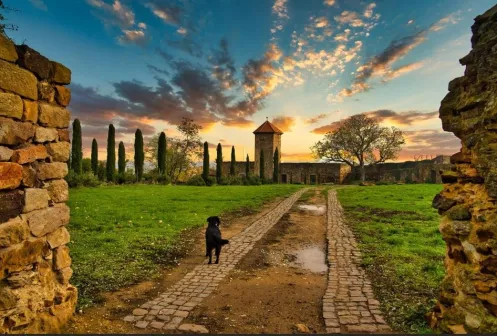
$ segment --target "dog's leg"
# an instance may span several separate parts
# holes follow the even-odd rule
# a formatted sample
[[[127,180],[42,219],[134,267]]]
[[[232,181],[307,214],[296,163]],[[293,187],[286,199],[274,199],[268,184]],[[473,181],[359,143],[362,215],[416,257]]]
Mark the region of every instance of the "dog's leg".
[[[212,248],[210,247],[209,246],[208,253],[207,252],[209,259],[208,264],[212,264]]]
[[[215,250],[216,255],[216,259],[215,263],[218,264],[219,264],[219,258],[221,250],[221,245],[217,245],[219,246],[216,246],[216,252]]]

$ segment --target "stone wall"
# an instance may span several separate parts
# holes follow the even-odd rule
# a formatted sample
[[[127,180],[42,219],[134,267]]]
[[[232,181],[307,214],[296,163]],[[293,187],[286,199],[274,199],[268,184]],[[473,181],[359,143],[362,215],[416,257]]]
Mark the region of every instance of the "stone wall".
[[[70,211],[65,203],[68,198],[68,186],[63,178],[68,172],[67,162],[70,150],[69,135],[70,112],[65,108],[70,102],[70,91],[64,85],[70,84],[71,72],[65,66],[49,60],[25,45],[16,46],[0,33],[0,333],[39,333],[56,332],[73,314],[77,298],[77,289],[68,283],[72,273],[68,246],[69,234],[65,226],[69,223]]]
[[[260,153],[262,148],[264,155],[264,170],[266,179],[273,179],[273,159],[275,150],[278,148],[280,160],[281,161],[281,134],[264,133],[260,133],[255,135],[255,160],[254,173],[256,176],[260,176]]]
[[[454,169],[441,173],[445,188],[434,200],[434,205],[443,217],[440,226],[440,230],[447,245],[447,251],[445,259],[446,275],[442,283],[439,301],[431,317],[432,327],[438,326],[443,332],[464,333],[484,333],[497,332],[497,80],[497,5],[476,18],[472,30],[472,51],[460,60],[461,64],[466,66],[465,75],[455,79],[449,83],[449,92],[443,100],[439,111],[444,130],[452,132],[462,141],[462,150],[450,158],[455,165]]]
[[[280,166],[280,173],[286,176],[287,183],[299,183],[310,184],[331,183],[342,184],[350,171],[350,169],[347,165],[335,163],[282,163]]]

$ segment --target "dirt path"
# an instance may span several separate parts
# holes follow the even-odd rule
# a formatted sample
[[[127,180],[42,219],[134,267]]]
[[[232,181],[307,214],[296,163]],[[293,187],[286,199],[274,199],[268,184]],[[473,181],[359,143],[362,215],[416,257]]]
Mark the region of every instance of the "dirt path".
[[[206,326],[210,333],[291,333],[297,331],[296,324],[306,325],[312,333],[326,331],[322,317],[322,300],[327,284],[327,267],[325,263],[325,252],[326,219],[325,212],[326,202],[325,195],[313,189],[311,199],[297,202],[292,208],[254,247],[241,261],[225,280],[220,283],[218,290],[193,311],[184,323],[200,324]]]

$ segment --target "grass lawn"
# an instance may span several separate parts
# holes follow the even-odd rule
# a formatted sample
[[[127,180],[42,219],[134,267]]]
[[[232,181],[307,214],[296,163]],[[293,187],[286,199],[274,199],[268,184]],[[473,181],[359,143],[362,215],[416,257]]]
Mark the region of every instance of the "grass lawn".
[[[393,185],[345,188],[337,190],[339,199],[345,211],[347,220],[356,234],[363,256],[363,263],[372,281],[375,293],[382,303],[382,307],[389,322],[396,330],[411,333],[425,333],[430,331],[424,319],[424,313],[432,308],[434,301],[438,296],[438,288],[444,274],[443,258],[445,253],[445,244],[438,229],[440,217],[431,206],[432,199],[442,189],[442,185],[421,184],[419,185]]]
[[[289,195],[302,187],[297,185],[233,186],[199,187],[185,186],[131,185],[123,186],[71,189],[70,194],[71,219],[69,227],[72,242],[70,244],[74,275],[71,282],[79,288],[79,305],[82,307],[99,301],[99,292],[113,290],[157,275],[161,265],[171,263],[184,249],[185,240],[173,243],[181,231],[205,225],[206,218],[213,215],[219,215],[243,209],[256,209],[263,203],[276,197]]]

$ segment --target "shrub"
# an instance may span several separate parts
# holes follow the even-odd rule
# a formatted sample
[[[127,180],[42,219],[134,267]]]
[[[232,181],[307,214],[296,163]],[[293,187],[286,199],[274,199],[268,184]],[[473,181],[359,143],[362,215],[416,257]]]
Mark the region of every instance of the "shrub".
[[[201,175],[196,175],[192,177],[187,181],[187,185],[194,186],[206,186],[206,182],[204,180]]]
[[[131,184],[135,182],[136,178],[134,174],[135,173],[125,172],[123,173],[119,173],[117,176],[117,183],[122,184]]]
[[[91,172],[84,173],[80,174],[76,174],[74,171],[70,171],[68,175],[65,178],[66,181],[71,188],[84,186],[85,187],[95,187],[100,185],[101,183],[95,175]]]
[[[248,180],[248,184],[251,185],[260,185],[262,184],[261,180],[259,176],[255,176],[251,175],[252,176],[249,176]]]
[[[170,178],[166,175],[162,174],[159,174],[157,177],[157,183],[160,184],[167,185],[171,183],[171,182]]]
[[[225,177],[222,177],[220,182],[219,185],[243,185],[243,179],[242,177],[234,176],[229,176]]]
[[[208,176],[205,180],[204,178],[205,184],[207,186],[212,186],[216,184],[216,179],[212,177]]]

